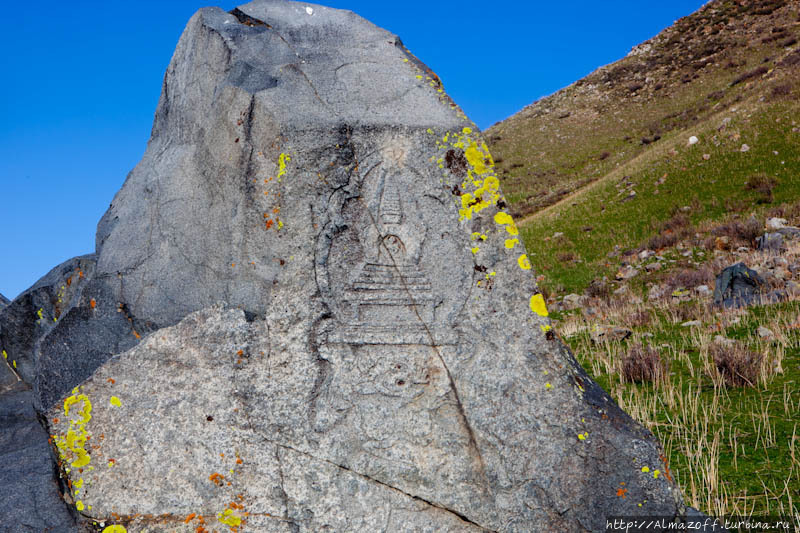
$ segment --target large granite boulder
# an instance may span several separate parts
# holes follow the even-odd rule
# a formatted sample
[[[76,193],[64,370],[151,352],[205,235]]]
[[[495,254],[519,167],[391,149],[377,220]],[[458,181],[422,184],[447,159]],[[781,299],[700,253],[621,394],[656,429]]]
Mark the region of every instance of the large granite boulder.
[[[257,0],[228,13],[216,8],[201,9],[190,21],[169,64],[148,149],[98,225],[96,269],[76,303],[40,343],[38,390],[70,490],[66,497],[88,524],[119,524],[131,531],[192,531],[213,524],[243,531],[603,531],[610,515],[660,515],[679,518],[687,512],[654,437],[626,414],[588,377],[552,330],[516,226],[507,211],[489,153],[476,128],[444,93],[438,79],[393,36],[349,12],[278,0]],[[103,321],[116,316],[122,326],[108,327],[93,315],[101,306]],[[55,359],[78,370],[48,371]],[[102,364],[88,381],[73,389],[91,368]]]
[[[5,296],[0,293],[0,310],[1,310],[9,304],[11,302]]]

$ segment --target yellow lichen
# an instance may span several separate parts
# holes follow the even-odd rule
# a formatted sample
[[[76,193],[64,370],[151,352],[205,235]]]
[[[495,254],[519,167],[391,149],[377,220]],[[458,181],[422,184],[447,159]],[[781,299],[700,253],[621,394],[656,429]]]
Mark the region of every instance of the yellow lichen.
[[[479,175],[486,173],[487,168],[484,156],[480,149],[475,141],[471,141],[465,151],[465,155],[469,163],[472,167],[475,173]]]
[[[125,527],[121,525],[112,525],[105,527],[102,531],[102,533],[127,533],[127,531]]]
[[[518,263],[519,267],[523,270],[529,270],[531,269],[531,265],[529,260],[526,254],[521,254],[518,259]]]
[[[513,222],[513,218],[507,213],[501,211],[495,214],[494,219],[495,223],[499,225],[503,225],[508,224]]]
[[[506,213],[501,211],[494,216],[494,220],[498,225],[505,226],[506,230],[510,235],[515,236],[519,235],[519,231],[514,222],[512,217]]]
[[[470,136],[473,132],[471,128],[466,127],[460,132],[449,132],[437,143],[437,147],[442,150],[457,149],[461,150],[467,162],[467,176],[461,184],[462,189],[472,189],[461,195],[462,206],[459,212],[461,220],[471,219],[474,214],[497,204],[500,199],[499,190],[499,180],[494,172],[493,161],[487,147],[483,141],[479,143]],[[436,163],[443,169],[443,158],[439,158]]]
[[[110,399],[110,404],[113,406],[119,407],[121,406],[121,402],[119,398],[115,396],[112,396]]]
[[[286,174],[287,163],[291,161],[291,156],[285,153],[281,153],[278,160],[279,168],[276,178],[279,180]]]
[[[549,314],[547,310],[543,295],[541,293],[537,293],[531,296],[529,304],[531,311],[543,317],[547,317]]]
[[[89,435],[85,426],[91,419],[92,403],[85,394],[78,394],[80,388],[76,387],[70,396],[64,400],[64,415],[69,419],[69,426],[65,434],[53,436],[61,460],[66,461],[74,468],[83,468],[90,463],[91,457],[85,447]]]
[[[230,527],[236,527],[240,526],[242,521],[240,517],[236,515],[232,509],[226,509],[217,515],[218,521]]]

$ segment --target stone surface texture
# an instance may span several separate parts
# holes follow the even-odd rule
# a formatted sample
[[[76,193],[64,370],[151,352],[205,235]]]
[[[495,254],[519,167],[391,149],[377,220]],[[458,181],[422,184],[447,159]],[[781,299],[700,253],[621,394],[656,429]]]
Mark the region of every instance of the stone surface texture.
[[[72,533],[78,531],[74,511],[65,506],[60,494],[55,466],[47,434],[40,423],[33,407],[33,393],[30,387],[19,379],[7,364],[0,362],[0,502],[0,533]]]
[[[623,412],[586,374],[552,330],[517,229],[506,208],[488,149],[474,126],[445,93],[436,75],[406,50],[397,37],[346,11],[280,0],[256,0],[229,12],[204,7],[190,19],[168,68],[147,150],[98,225],[96,255],[72,260],[40,289],[0,310],[0,340],[13,349],[23,380],[33,384],[70,489],[64,497],[84,528],[117,524],[131,532],[221,530],[245,532],[602,531],[609,515],[685,515],[686,509],[653,436]]]

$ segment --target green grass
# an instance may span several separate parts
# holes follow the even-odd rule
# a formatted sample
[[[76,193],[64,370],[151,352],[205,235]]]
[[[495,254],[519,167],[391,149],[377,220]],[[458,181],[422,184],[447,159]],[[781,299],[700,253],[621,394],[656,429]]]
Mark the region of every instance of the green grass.
[[[700,131],[674,133],[666,139],[659,150],[652,150],[629,165],[608,175],[603,181],[578,193],[572,200],[540,214],[522,224],[521,233],[532,263],[545,277],[544,288],[579,293],[594,279],[614,274],[614,263],[606,256],[618,245],[622,250],[646,246],[648,239],[659,232],[660,224],[678,209],[688,205],[692,223],[720,219],[738,209],[745,218],[752,213],[763,213],[773,205],[796,201],[800,196],[800,133],[792,131],[792,120],[800,117],[800,103],[782,102],[758,111],[749,120],[744,109],[732,115],[732,121],[723,132],[716,131],[723,117],[719,115]],[[746,188],[745,183],[756,173],[775,177],[778,181],[772,204],[759,204],[760,193]],[[623,202],[616,186],[625,175],[634,183],[635,199]],[[685,144],[691,133],[702,140],[691,148]],[[556,232],[564,232],[564,239],[550,239]],[[743,143],[750,146],[749,152],[739,152]],[[578,262],[566,260],[567,254],[574,255]],[[657,186],[656,181],[665,176],[664,184]],[[710,154],[710,160],[703,160],[703,154]],[[670,146],[678,152],[670,156]]]
[[[687,329],[677,324],[674,309],[670,305],[650,308],[654,318],[652,324],[637,328],[633,338],[623,342],[592,344],[587,330],[565,337],[584,367],[631,415],[651,429],[664,445],[672,475],[682,488],[688,503],[716,516],[747,515],[796,515],[800,521],[800,338],[800,331],[788,327],[800,315],[800,301],[776,305],[757,307],[740,314],[738,325],[729,323],[736,313],[711,312],[697,304],[696,313],[705,326],[687,335]],[[738,388],[722,386],[709,376],[707,348],[713,336],[718,334],[741,339],[753,350],[767,354],[764,378],[753,388]],[[658,347],[661,357],[669,361],[670,376],[655,383],[636,384],[625,382],[619,372],[620,361],[634,341]],[[756,328],[764,323],[779,333],[777,341],[766,343],[752,335]],[[625,324],[625,315],[642,307],[634,305],[608,311],[614,323]],[[577,314],[555,315],[564,322],[581,323]],[[642,333],[650,333],[654,337],[642,338]],[[770,371],[777,365],[781,368],[777,373]]]

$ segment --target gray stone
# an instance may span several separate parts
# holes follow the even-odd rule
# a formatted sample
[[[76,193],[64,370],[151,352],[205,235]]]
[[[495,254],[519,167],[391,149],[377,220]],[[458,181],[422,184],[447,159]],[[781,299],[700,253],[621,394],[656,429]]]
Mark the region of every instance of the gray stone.
[[[786,227],[788,222],[786,219],[775,217],[773,217],[766,220],[766,228],[769,230],[777,230]]]
[[[700,285],[694,288],[695,292],[704,297],[708,297],[713,295],[713,291],[706,285]]]
[[[40,342],[39,368],[58,370],[37,377],[38,392],[72,492],[67,496],[86,522],[111,523],[114,516],[136,516],[127,531],[194,531],[189,515],[245,521],[240,531],[604,531],[606,515],[683,515],[685,511],[677,484],[653,471],[666,471],[658,442],[592,381],[553,332],[515,224],[506,212],[488,151],[476,128],[441,91],[437,78],[392,35],[347,12],[301,3],[259,0],[228,14],[217,8],[203,8],[188,23],[169,66],[148,148],[97,227],[97,268],[64,318]],[[50,401],[97,366],[91,377],[59,402]],[[625,482],[626,499],[616,495]]]
[[[595,343],[621,341],[627,339],[632,335],[633,331],[628,328],[610,325],[595,324],[590,331],[590,338]]]
[[[800,237],[800,228],[795,227],[791,226],[780,228],[775,231],[787,238],[796,238]]]
[[[7,365],[0,361],[0,500],[3,504],[0,508],[0,533],[39,533],[43,532],[70,533],[78,531],[75,519],[61,497],[47,434],[38,421],[33,406],[33,393],[29,386],[18,379]]]
[[[757,329],[757,335],[762,339],[770,339],[774,338],[775,335],[773,331],[763,326],[759,326]]]
[[[655,255],[655,252],[651,250],[646,249],[639,252],[638,256],[640,260],[646,260],[646,259]]]
[[[434,531],[484,531],[442,507],[465,507],[486,500],[486,495],[469,486],[482,482],[477,458],[469,453],[470,441],[458,416],[444,368],[429,360],[431,368],[417,367],[403,354],[380,362],[378,367],[358,369],[359,361],[350,361],[352,375],[343,375],[338,367],[331,368],[335,383],[320,382],[313,358],[295,359],[283,350],[300,339],[281,335],[302,333],[294,324],[284,322],[286,311],[271,319],[248,322],[243,312],[213,307],[189,316],[176,326],[157,331],[136,348],[109,361],[67,401],[69,417],[60,406],[49,414],[63,460],[72,462],[81,454],[66,444],[67,430],[105,435],[81,473],[74,467],[70,479],[83,487],[69,496],[96,517],[147,515],[162,517],[141,520],[128,529],[129,533],[167,526],[191,514],[226,519],[225,509],[233,509],[233,516],[245,519],[244,531],[421,531]],[[91,420],[81,425],[82,410],[91,403]],[[437,484],[449,485],[452,493],[433,493]],[[472,495],[460,505],[450,501]],[[348,389],[332,391],[337,384]],[[195,531],[191,521],[186,531]]]
[[[745,306],[760,303],[765,300],[764,293],[766,283],[763,279],[755,270],[748,268],[745,264],[740,262],[725,268],[717,277],[715,281],[714,304],[728,308]]]
[[[785,287],[788,294],[794,297],[800,296],[800,284],[792,280],[788,280]]]
[[[647,298],[649,300],[656,300],[665,296],[666,292],[666,287],[659,285],[653,285],[648,289]]]
[[[54,268],[33,285],[0,310],[0,349],[5,357],[22,379],[31,384],[35,382],[37,374],[38,346],[42,339],[52,330],[79,298],[82,287],[90,276],[94,268],[94,258],[90,255],[71,259]]]
[[[563,300],[563,304],[564,308],[568,310],[575,309],[581,307],[585,303],[586,297],[574,293],[564,296]]]
[[[132,316],[127,303],[119,299],[121,280],[116,278],[113,283],[110,276],[96,275],[83,286],[79,297],[75,304],[39,342],[37,351],[38,363],[35,384],[37,407],[45,409],[54,403],[75,385],[81,382],[113,354],[122,352],[137,344],[142,336],[158,328],[151,322]]]
[[[695,508],[689,506],[687,509],[686,518],[683,522],[686,526],[686,530],[697,530],[710,529],[713,531],[723,533],[727,533],[729,530],[724,527],[723,528],[724,520],[717,518],[711,517]]]
[[[662,268],[662,264],[658,262],[653,262],[646,265],[645,266],[646,271],[649,272],[655,272],[661,269]]]
[[[616,275],[616,280],[627,280],[632,278],[639,274],[639,270],[629,265],[625,265],[619,269]]]
[[[785,248],[783,241],[783,234],[776,232],[774,233],[765,233],[756,239],[757,249],[761,251],[780,252]]]
[[[118,297],[124,282],[121,275],[97,275],[95,271],[95,255],[88,255],[71,259],[56,267],[7,306],[0,311],[0,348],[8,361],[23,380],[33,385],[37,408],[41,411],[54,403],[73,387],[88,377],[95,369],[112,355],[133,347],[142,335],[157,328],[152,323],[136,319],[130,315],[127,304]]]
[[[682,327],[700,327],[702,324],[702,322],[698,320],[694,320],[690,321],[687,321],[681,324]]]

